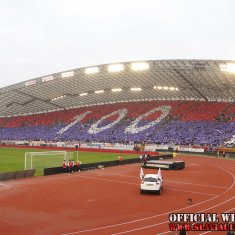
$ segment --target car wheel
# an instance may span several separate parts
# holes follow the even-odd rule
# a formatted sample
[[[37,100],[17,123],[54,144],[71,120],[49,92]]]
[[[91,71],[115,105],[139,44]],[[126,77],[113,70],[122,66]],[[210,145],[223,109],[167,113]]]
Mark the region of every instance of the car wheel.
[[[144,194],[144,190],[140,190],[140,193],[143,194]]]
[[[161,194],[161,190],[160,188],[157,192],[158,196],[159,195]]]

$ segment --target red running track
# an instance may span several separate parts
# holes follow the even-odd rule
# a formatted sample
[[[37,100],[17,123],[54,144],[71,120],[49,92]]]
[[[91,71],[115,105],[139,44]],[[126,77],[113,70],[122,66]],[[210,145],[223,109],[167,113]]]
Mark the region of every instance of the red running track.
[[[221,213],[226,212],[235,213],[235,161],[227,159],[221,159],[201,157],[183,156],[178,158],[185,160],[186,168],[178,171],[161,171],[164,178],[164,189],[161,195],[140,194],[139,189],[140,178],[139,180],[140,164],[125,165],[83,172],[77,172],[70,175],[65,174],[30,178],[4,182],[0,182],[0,234],[9,235],[88,235],[110,235],[133,234],[138,235],[177,234],[177,232],[169,232],[169,213]],[[189,232],[186,234],[215,234],[215,232]],[[192,198],[193,203],[189,206],[187,198]],[[153,169],[146,169],[144,173],[156,171]],[[226,234],[226,232],[216,232],[217,235]]]

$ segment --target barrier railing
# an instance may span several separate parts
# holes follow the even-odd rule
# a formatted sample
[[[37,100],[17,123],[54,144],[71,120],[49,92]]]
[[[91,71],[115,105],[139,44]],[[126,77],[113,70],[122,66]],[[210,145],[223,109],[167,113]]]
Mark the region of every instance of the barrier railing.
[[[35,173],[35,169],[29,169],[31,170],[26,170],[11,172],[1,172],[0,175],[0,181],[3,181],[12,179],[16,179],[28,177],[33,177]]]
[[[140,158],[135,158],[131,159],[124,159],[120,161],[121,160],[116,160],[104,162],[100,162],[84,164],[81,164],[79,168],[81,170],[86,170],[97,169],[101,167],[99,166],[105,167],[109,167],[113,166],[129,164],[134,163],[140,163]],[[45,168],[44,170],[44,174],[45,176],[48,175],[56,174],[65,173],[69,170],[67,168],[67,170],[62,167],[55,167],[51,168]],[[165,159],[169,159],[173,157],[173,155],[171,154],[165,154],[167,155],[155,156],[151,156],[151,160]],[[73,169],[75,171],[79,170],[78,169],[76,165],[75,165]]]

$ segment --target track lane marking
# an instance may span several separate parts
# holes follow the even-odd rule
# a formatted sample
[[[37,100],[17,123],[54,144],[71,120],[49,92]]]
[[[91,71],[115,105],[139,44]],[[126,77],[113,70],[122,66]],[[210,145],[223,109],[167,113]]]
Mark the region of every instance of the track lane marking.
[[[187,184],[199,186],[206,187],[218,188],[221,189],[219,188],[223,189],[227,189],[227,187],[225,186],[217,186],[213,185],[197,184],[187,182],[179,181],[164,180],[164,182],[171,182],[181,184]],[[120,176],[124,177],[135,178],[139,176],[133,176],[117,174],[104,173],[103,171],[103,173],[98,176],[102,176],[105,175]]]
[[[102,178],[92,177],[88,176],[90,177],[85,176],[87,177],[84,177],[85,178],[97,180],[100,180],[113,182],[125,184],[135,185],[135,186],[140,184],[134,183],[133,183],[115,180],[106,179]],[[216,194],[212,194],[200,192],[192,191],[185,190],[172,188],[168,187],[165,187],[166,189],[171,190],[177,191],[186,192],[197,194],[205,195],[210,196],[217,196]],[[81,177],[83,178],[83,176],[79,176]]]
[[[111,228],[128,224],[136,223],[137,222],[146,220],[154,218],[168,214],[174,212],[176,212],[197,206],[212,200],[224,194],[229,191],[234,187],[235,183],[235,178],[233,174],[227,170],[224,169],[224,168],[212,165],[210,165],[216,167],[225,171],[229,173],[233,178],[233,182],[231,186],[226,190],[220,194],[215,196],[211,198],[196,204],[182,208],[178,209],[174,211],[167,212],[160,214],[152,216],[126,222],[122,223],[105,226],[91,229],[80,231],[75,231],[75,232],[60,234],[63,235],[70,235],[88,232],[104,229]],[[217,204],[209,208],[204,209],[203,211],[217,207],[219,205],[225,204],[227,202],[233,199],[235,196],[219,204]],[[134,229],[135,231],[144,229],[150,227],[158,226],[157,224],[153,224],[151,225]],[[115,235],[127,233],[131,232],[131,230],[127,230],[120,233],[115,233]],[[161,222],[160,224],[167,223],[170,221],[163,221],[165,222]],[[95,178],[100,180],[104,180],[106,179]],[[122,181],[118,181],[119,183],[123,183]],[[164,233],[161,234],[165,234],[165,231]],[[85,178],[87,177],[82,177]],[[132,184],[134,183],[129,183]]]

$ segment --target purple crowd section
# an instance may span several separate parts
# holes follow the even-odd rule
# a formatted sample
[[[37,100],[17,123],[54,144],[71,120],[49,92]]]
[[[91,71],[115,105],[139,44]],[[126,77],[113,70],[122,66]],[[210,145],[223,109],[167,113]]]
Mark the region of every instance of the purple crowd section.
[[[0,140],[34,140],[57,141],[75,141],[79,140],[89,142],[93,141],[114,143],[143,142],[161,144],[173,144],[188,145],[211,146],[218,146],[225,141],[230,139],[235,133],[235,105],[222,103],[194,102],[135,102],[111,105],[105,105],[74,109],[72,110],[58,111],[54,113],[46,114],[37,114],[29,116],[1,118],[0,123]],[[87,111],[92,111],[82,119],[71,125],[70,124],[76,119],[74,118]],[[110,116],[111,113],[121,109],[125,109],[122,117],[121,111]],[[119,117],[120,121],[112,125]],[[92,128],[97,131],[91,132]],[[161,118],[164,113],[165,111],[165,116]],[[68,127],[62,131],[64,127]]]

